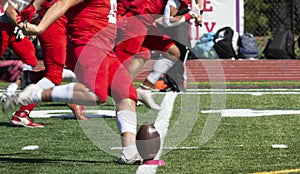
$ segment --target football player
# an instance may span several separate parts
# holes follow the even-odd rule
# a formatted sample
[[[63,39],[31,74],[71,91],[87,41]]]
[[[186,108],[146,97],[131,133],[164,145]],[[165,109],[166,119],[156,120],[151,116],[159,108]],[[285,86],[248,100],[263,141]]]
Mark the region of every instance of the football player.
[[[129,0],[120,0],[118,3],[118,11],[121,16],[118,27],[118,42],[115,48],[116,54],[127,68],[134,79],[145,61],[150,59],[150,50],[156,50],[164,52],[164,56],[156,61],[151,72],[141,86],[137,90],[139,100],[151,108],[156,110],[160,110],[160,106],[155,103],[151,95],[151,90],[162,74],[168,71],[180,57],[180,51],[173,40],[152,24],[163,15],[162,22],[166,27],[170,27],[178,25],[190,20],[193,17],[200,24],[202,19],[201,17],[202,1],[198,0],[195,8],[189,12],[182,15],[177,15],[178,11],[188,6],[190,2],[175,0],[162,1],[158,0],[137,0],[133,1]]]
[[[136,133],[137,117],[136,110],[137,94],[127,70],[124,68],[119,60],[112,51],[114,45],[116,34],[116,1],[108,0],[57,0],[47,11],[39,24],[35,25],[28,23],[23,26],[28,34],[41,34],[55,21],[65,14],[68,21],[67,30],[68,41],[67,58],[66,65],[75,72],[77,78],[79,83],[57,86],[49,89],[43,90],[35,84],[31,84],[26,88],[17,96],[9,98],[3,105],[3,111],[7,111],[12,106],[37,102],[48,101],[62,101],[79,104],[88,105],[93,105],[106,102],[109,95],[116,101],[116,116],[117,126],[121,136],[122,146],[122,153],[118,163],[125,164],[133,164],[142,160],[136,148]]]
[[[1,45],[0,56],[2,56],[7,48],[7,47],[11,48],[18,57],[22,60],[24,64],[23,69],[25,71],[31,71],[37,64],[37,58],[35,54],[36,50],[31,40],[27,37],[23,35],[22,30],[11,21],[8,16],[5,15],[5,12],[8,6],[8,2],[4,3],[6,4],[0,6],[1,10],[0,24],[1,36],[0,41]],[[19,86],[21,86],[21,81],[22,80],[18,79],[14,82],[10,82],[8,86],[4,92],[1,97],[2,102],[6,100],[8,96],[14,95]],[[31,127],[43,127],[43,125],[38,123],[33,122],[27,115],[18,115],[16,122],[25,124]],[[16,125],[13,122],[15,118],[14,115],[11,120],[12,126]]]
[[[31,83],[35,83],[43,89],[47,89],[60,84],[62,80],[62,75],[66,60],[66,26],[67,22],[66,18],[63,16],[56,21],[42,34],[38,36],[39,41],[40,41],[45,69],[44,71],[34,72],[28,72],[24,73],[25,78],[23,83],[23,87]],[[15,9],[12,5],[8,7],[7,12],[12,19],[22,28],[24,20],[35,23],[39,23],[39,21],[47,10],[56,0],[52,1],[35,1],[26,8],[17,13]],[[41,124],[36,124],[30,121],[29,116],[31,111],[35,108],[36,104],[29,104],[31,105],[22,106],[14,113],[11,119],[11,124],[17,126],[22,126],[34,128],[37,127],[45,127]],[[77,119],[82,120],[88,120],[83,114],[84,107],[79,105],[72,104],[68,104],[68,105]]]
[[[35,49],[33,44],[28,37],[25,37],[22,32],[23,31],[16,26],[15,26],[5,14],[5,12],[8,6],[8,2],[5,1],[7,0],[2,0],[2,4],[0,6],[0,29],[1,33],[0,38],[0,57],[2,57],[7,49],[8,47],[23,61],[24,65],[24,70],[32,70],[37,64],[37,59],[35,55],[36,50]],[[5,92],[2,94],[1,99],[2,101],[10,95],[13,95],[15,91],[21,83],[19,79],[15,81],[17,82],[10,83]]]

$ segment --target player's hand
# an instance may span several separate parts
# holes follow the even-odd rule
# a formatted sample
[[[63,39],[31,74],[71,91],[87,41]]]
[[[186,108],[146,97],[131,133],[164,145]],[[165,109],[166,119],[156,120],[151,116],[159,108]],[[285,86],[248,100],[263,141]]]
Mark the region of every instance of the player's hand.
[[[19,78],[23,69],[23,65],[22,61],[18,60],[7,60],[9,61],[4,61],[0,63],[0,81],[13,82]]]
[[[41,31],[37,25],[29,23],[30,22],[26,22],[24,25],[23,30],[26,35],[40,35],[41,33]]]
[[[17,23],[18,23],[22,22],[26,20],[30,22],[33,18],[35,16],[36,10],[34,6],[32,5],[29,6],[20,12],[16,19]]]
[[[202,27],[202,15],[193,19],[195,19],[195,25],[198,26]]]
[[[191,15],[196,17],[197,19],[200,15],[201,16],[200,10],[201,11],[199,7],[196,5],[197,6],[193,7],[192,8],[189,12]]]

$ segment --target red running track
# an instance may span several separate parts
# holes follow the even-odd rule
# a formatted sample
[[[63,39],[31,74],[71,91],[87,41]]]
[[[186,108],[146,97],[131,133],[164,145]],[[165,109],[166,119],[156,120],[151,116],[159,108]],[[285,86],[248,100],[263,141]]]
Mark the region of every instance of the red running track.
[[[222,59],[214,60],[207,60],[200,59],[196,60],[188,60],[186,65],[187,67],[187,71],[188,81],[287,81],[291,81],[300,80],[300,60],[220,60]],[[145,63],[139,76],[136,77],[135,81],[140,82],[144,80],[151,70],[155,60],[150,60]],[[38,64],[35,70],[39,70],[44,69],[42,61],[38,61]]]

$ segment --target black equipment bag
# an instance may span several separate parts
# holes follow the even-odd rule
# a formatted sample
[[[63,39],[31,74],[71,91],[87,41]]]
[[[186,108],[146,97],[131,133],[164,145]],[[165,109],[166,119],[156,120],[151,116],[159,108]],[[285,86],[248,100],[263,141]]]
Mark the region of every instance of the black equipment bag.
[[[223,27],[217,31],[214,37],[214,41],[215,43],[213,48],[214,48],[218,55],[220,59],[224,59],[237,58],[237,55],[233,47],[233,42],[234,32],[232,28],[230,27]]]
[[[294,34],[289,30],[283,28],[279,28],[273,33],[273,37],[269,39],[267,44],[263,52],[266,58],[269,59],[295,59],[296,57],[294,50],[294,42],[295,44],[294,38]]]
[[[167,85],[167,89],[163,89],[169,91],[173,91],[177,92],[184,91],[186,90],[183,85],[184,83],[184,76],[183,78],[184,71],[184,67],[181,61],[179,59],[166,74],[165,82]]]

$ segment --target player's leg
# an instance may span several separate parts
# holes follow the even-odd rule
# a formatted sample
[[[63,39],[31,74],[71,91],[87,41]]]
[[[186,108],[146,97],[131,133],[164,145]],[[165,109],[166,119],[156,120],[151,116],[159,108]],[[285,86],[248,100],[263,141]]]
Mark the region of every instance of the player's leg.
[[[24,82],[25,84],[32,83],[36,83],[39,87],[43,89],[47,89],[55,86],[60,84],[62,80],[62,73],[66,58],[66,42],[65,27],[66,21],[62,19],[59,19],[52,25],[41,35],[39,36],[39,40],[41,44],[42,54],[43,52],[43,58],[45,70],[41,72],[33,73],[28,72],[27,77],[23,79],[30,82]],[[20,107],[13,115],[11,121],[14,125],[16,122],[16,117],[23,115],[29,116],[30,112],[35,108],[36,104],[31,104],[29,105],[25,105]],[[70,107],[76,117],[83,120],[87,119],[82,115],[83,107],[76,107],[78,106],[70,103]],[[32,124],[31,127],[40,127],[41,124],[37,125]]]
[[[0,30],[0,54],[1,58],[2,56],[8,47],[11,41],[14,36],[13,35],[13,31],[8,31],[14,29],[14,25],[13,24],[3,23],[1,21]],[[15,92],[18,88],[20,84],[20,80],[18,78],[16,81],[9,83],[9,84],[6,89],[2,94],[1,99],[2,102],[6,100],[7,97],[15,94]],[[13,40],[12,42],[14,42]]]
[[[72,84],[57,86],[49,89],[43,90],[34,84],[30,85],[22,91],[18,97],[14,98],[10,98],[3,104],[5,112],[9,109],[8,104],[10,107],[16,104],[26,104],[38,102],[48,102],[52,101],[74,103],[78,104],[91,105],[93,106],[104,102],[105,99],[101,100],[98,96],[84,85],[79,83],[72,83]],[[116,119],[118,127],[121,137],[122,145],[123,147],[121,157],[118,162],[122,164],[130,164],[138,162],[142,160],[138,153],[135,143],[136,137],[136,128],[137,118],[135,110],[135,107],[137,99],[135,90],[132,84],[128,92],[126,93],[122,90],[119,92],[111,94],[116,97],[117,102],[117,119]],[[127,95],[131,96],[131,98],[122,98]]]
[[[150,52],[147,48],[142,46],[147,36],[148,30],[141,20],[140,20],[135,17],[129,17],[126,22],[125,26],[121,25],[118,29],[118,41],[115,48],[115,53],[124,66],[127,68],[133,80],[146,60],[150,59]],[[151,96],[148,96],[152,94],[147,91],[145,91],[145,95],[147,92],[147,96],[138,98],[149,107],[153,109],[159,110],[161,108],[153,101]],[[136,30],[136,26],[140,26],[138,31]],[[149,98],[149,100],[145,100],[144,98]],[[138,55],[140,54],[147,54],[145,55]]]
[[[135,111],[135,109],[136,101],[132,99],[126,98],[128,99],[123,99],[117,102],[117,113],[116,120],[119,132],[121,136],[122,147],[122,152],[121,156],[118,161],[118,163],[123,164],[128,164],[139,163],[143,162],[137,150],[136,143],[136,137],[137,119],[137,115]]]
[[[117,38],[116,45],[114,49],[114,52],[119,59],[126,68],[129,68],[130,73],[132,77],[134,76],[135,72],[137,72],[141,66],[142,61],[138,60],[139,61],[133,60],[133,59],[137,58],[150,59],[150,53],[146,53],[149,54],[149,55],[145,56],[143,55],[139,56],[137,55],[145,50],[141,50],[142,46],[147,34],[147,28],[140,20],[135,17],[127,17],[129,18],[124,18],[120,21],[118,23]],[[140,26],[138,30],[136,30],[136,26]]]
[[[131,78],[127,70],[123,67],[119,61],[116,61],[112,58],[106,58],[111,60],[109,68],[107,69],[109,72],[108,76],[108,80],[110,88],[109,92],[110,91],[109,95],[113,98],[116,103],[116,109],[117,113],[116,117],[116,121],[121,138],[122,146],[122,152],[121,156],[118,161],[121,164],[126,164],[141,163],[142,160],[137,150],[136,143],[137,116],[136,111],[137,94],[132,82]]]
[[[117,124],[121,135],[121,139],[123,147],[121,158],[119,159],[119,163],[124,164],[124,163],[129,164],[142,161],[139,155],[135,144],[136,130],[136,116],[135,107],[137,99],[136,92],[129,75],[127,71],[123,66],[118,66],[124,69],[118,73],[119,75],[110,74],[110,83],[113,88],[110,95],[116,100],[117,106]],[[32,84],[27,87],[17,96],[9,98],[3,103],[2,108],[4,112],[19,105],[26,105],[31,103],[48,102],[53,101],[89,105],[93,106],[105,102],[108,96],[100,96],[104,99],[102,99],[94,93],[105,94],[101,91],[93,92],[83,84],[77,83],[72,83],[67,85],[56,86],[52,88],[43,90],[35,84]],[[104,74],[108,75],[108,69],[103,69],[103,67],[108,67],[111,70],[118,71],[118,68],[110,68],[110,66],[101,66],[99,70],[104,73],[99,73],[97,76],[100,77]],[[94,89],[100,90],[109,84],[97,83],[102,87]],[[119,61],[115,62],[116,59],[111,61],[115,67]],[[98,80],[102,82],[103,78]],[[120,61],[118,65],[121,65]],[[123,76],[126,75],[126,78]]]
[[[160,106],[156,104],[152,97],[151,90],[154,86],[157,81],[158,81],[162,74],[166,73],[174,64],[179,58],[180,56],[180,51],[173,41],[166,36],[161,33],[158,29],[154,29],[157,34],[156,36],[148,36],[143,44],[143,45],[151,50],[159,50],[163,52],[164,53],[164,57],[157,60],[154,65],[152,69],[152,70],[144,81],[142,85],[137,89],[139,100],[151,108],[156,110],[160,110]]]
[[[164,35],[159,35],[155,36],[148,36],[145,41],[144,44],[146,46],[150,49],[153,50],[157,50],[162,52],[162,56],[155,63],[152,70],[145,81],[144,81],[143,85],[150,88],[153,88],[156,82],[161,76],[162,74],[167,72],[175,63],[175,62],[179,60],[180,56],[180,51],[173,40],[171,40],[168,36]],[[159,33],[159,30],[155,32]],[[153,44],[155,43],[160,43],[158,44]]]
[[[12,31],[8,31],[9,35],[10,35],[9,46],[20,59],[25,63],[24,65],[23,72],[26,71],[30,71],[35,67],[37,63],[37,59],[35,55],[35,49],[33,43],[26,37],[22,39],[16,39],[13,32],[14,26],[15,25],[11,24],[10,29]],[[18,111],[14,113],[11,119],[11,125],[14,126],[39,127],[43,127],[43,125],[42,124],[34,123],[29,117],[29,112],[31,111],[23,110],[19,112]],[[5,94],[9,94],[13,95],[18,87],[21,86],[21,80],[17,79],[14,83],[10,83],[4,94],[3,96],[2,94],[2,100],[5,95]],[[33,105],[29,107],[33,107],[36,105]]]
[[[127,68],[128,71],[132,79],[134,79],[139,73],[141,69],[145,62],[151,58],[150,50],[149,49],[142,46],[140,49],[140,52],[136,54],[130,64]]]
[[[97,47],[85,47],[85,49],[80,51],[80,48],[78,48],[81,56],[77,62],[78,64],[75,69],[75,73],[80,72],[79,75],[78,81],[86,84],[88,88],[95,93],[97,97],[97,101],[91,101],[97,104],[105,102],[107,99],[108,95],[112,97],[116,103],[116,107],[117,113],[116,119],[119,131],[121,136],[122,145],[122,153],[119,162],[129,164],[142,161],[136,148],[135,142],[136,136],[136,120],[137,118],[135,110],[137,98],[137,95],[130,76],[127,70],[122,66],[120,61],[115,55],[110,52],[105,54],[106,50],[102,50],[99,48],[105,48],[100,45]],[[83,98],[89,98],[87,97],[79,96],[78,100],[83,100]],[[99,57],[99,55],[104,55],[103,57]],[[83,59],[88,57],[89,60]],[[73,94],[74,98],[76,96]],[[88,77],[90,78],[83,78]]]
[[[37,83],[41,88],[46,89],[55,85],[60,85],[62,81],[63,77],[63,72],[66,61],[66,44],[67,40],[66,31],[67,19],[63,16],[50,26],[43,34],[39,36],[39,38],[41,45],[43,55],[43,59],[45,67],[45,77]],[[83,114],[84,106],[78,106],[74,104],[68,104],[68,106],[72,111],[75,117],[80,120],[88,120]]]

